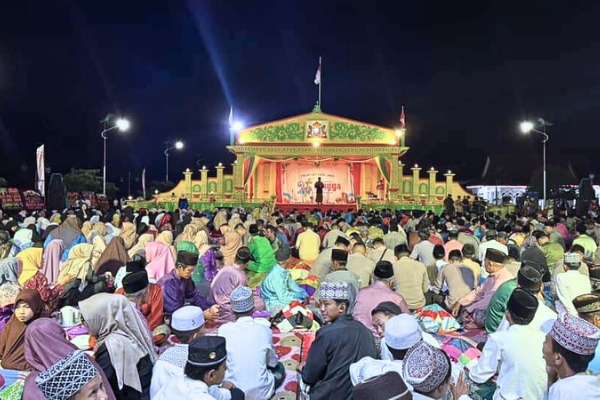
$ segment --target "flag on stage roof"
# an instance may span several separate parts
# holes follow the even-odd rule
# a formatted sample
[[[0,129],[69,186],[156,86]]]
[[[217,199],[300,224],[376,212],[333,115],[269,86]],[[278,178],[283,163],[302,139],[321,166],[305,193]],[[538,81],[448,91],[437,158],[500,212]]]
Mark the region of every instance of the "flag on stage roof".
[[[229,120],[228,118],[229,126],[232,127],[233,125],[233,107],[231,107],[230,109]]]
[[[45,156],[44,145],[42,145],[36,149],[36,155],[37,166],[36,173],[36,188],[40,193],[42,197],[45,197]]]
[[[400,129],[405,129],[405,117],[404,106],[402,106],[400,117],[399,122],[400,120]]]
[[[319,57],[319,65],[315,76],[314,83],[315,85],[319,85],[321,82],[321,57]]]

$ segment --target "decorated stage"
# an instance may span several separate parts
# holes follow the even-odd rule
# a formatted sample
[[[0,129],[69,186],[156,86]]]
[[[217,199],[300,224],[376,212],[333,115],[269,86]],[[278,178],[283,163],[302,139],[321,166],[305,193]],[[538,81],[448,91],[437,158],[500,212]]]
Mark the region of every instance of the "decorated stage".
[[[330,210],[335,212],[340,213],[351,211],[357,211],[357,203],[329,204],[303,203],[276,203],[275,206],[276,209],[280,210],[286,214],[293,211],[297,211],[301,212],[310,211],[317,209],[322,213],[325,213]]]

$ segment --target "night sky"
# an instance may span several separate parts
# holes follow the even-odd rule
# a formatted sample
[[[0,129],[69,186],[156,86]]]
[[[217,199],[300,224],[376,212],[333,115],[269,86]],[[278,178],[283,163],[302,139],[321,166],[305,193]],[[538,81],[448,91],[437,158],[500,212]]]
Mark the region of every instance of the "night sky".
[[[33,185],[36,146],[46,143],[47,161],[54,172],[67,172],[72,168],[101,168],[102,144],[99,121],[108,113],[119,113],[131,119],[133,126],[128,134],[109,133],[109,181],[126,180],[129,170],[136,177],[146,166],[149,180],[164,179],[164,140],[181,139],[187,144],[184,152],[172,152],[170,174],[175,179],[184,168],[233,162],[233,157],[224,149],[228,142],[227,118],[232,105],[236,117],[251,125],[309,112],[317,99],[317,88],[313,82],[319,56],[323,57],[323,111],[385,126],[396,127],[401,106],[406,107],[408,153],[406,163],[455,170],[462,179],[479,179],[487,155],[511,155],[515,163],[521,163],[524,179],[541,164],[541,136],[526,137],[518,131],[518,122],[525,117],[541,117],[555,124],[549,128],[549,163],[580,165],[585,174],[599,169],[597,134],[600,104],[600,8],[590,1],[586,7],[555,1],[449,2],[403,1],[246,1],[229,0],[79,1],[59,0],[51,2],[20,0],[0,4],[0,174],[14,184]]]

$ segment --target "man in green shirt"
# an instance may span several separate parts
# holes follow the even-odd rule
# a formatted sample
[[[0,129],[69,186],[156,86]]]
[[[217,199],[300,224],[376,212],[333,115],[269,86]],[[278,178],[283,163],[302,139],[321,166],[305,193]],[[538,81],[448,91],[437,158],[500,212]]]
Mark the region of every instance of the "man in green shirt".
[[[591,259],[594,255],[597,248],[597,245],[594,239],[587,234],[587,228],[585,224],[581,223],[576,226],[576,238],[573,242],[573,245],[578,245],[582,246],[585,252],[584,257],[587,259]]]
[[[248,266],[246,270],[259,273],[268,273],[274,266],[277,263],[274,252],[268,239],[259,235],[259,230],[257,224],[251,224],[249,228],[249,232],[251,236],[251,239],[248,245],[253,259]]]
[[[506,312],[508,300],[515,289],[519,287],[535,295],[540,291],[542,282],[543,272],[542,266],[538,266],[531,262],[526,261],[519,270],[516,279],[505,282],[497,289],[492,298],[486,311],[485,326],[486,332],[489,334],[496,332]]]
[[[563,259],[565,253],[563,247],[557,242],[550,241],[549,236],[545,232],[541,231],[535,231],[531,234],[537,239],[537,242],[545,257],[549,272],[552,274],[554,267],[558,261]]]

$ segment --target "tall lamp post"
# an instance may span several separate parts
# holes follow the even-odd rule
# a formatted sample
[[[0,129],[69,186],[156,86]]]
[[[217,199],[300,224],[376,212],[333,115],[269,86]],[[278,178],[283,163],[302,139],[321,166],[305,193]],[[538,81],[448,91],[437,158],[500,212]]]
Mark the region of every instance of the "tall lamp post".
[[[179,150],[183,149],[184,145],[184,143],[180,141],[178,141],[173,144],[170,142],[166,142],[166,148],[164,152],[166,160],[166,182],[170,181],[169,180],[169,151],[175,149]]]
[[[106,176],[107,154],[107,138],[106,134],[110,131],[116,129],[122,132],[127,131],[130,127],[130,121],[125,118],[116,118],[114,115],[110,114],[105,117],[101,122],[104,124],[101,132],[101,136],[103,139],[103,195],[106,195]],[[112,119],[114,121],[114,125],[110,126],[108,125]]]
[[[520,124],[520,128],[523,133],[527,134],[533,131],[543,136],[543,141],[542,139],[543,147],[543,198],[542,209],[546,208],[547,200],[547,172],[546,153],[547,141],[550,139],[546,132],[546,126],[552,125],[550,123],[541,118],[539,118],[536,123],[529,121],[525,121]],[[536,129],[536,127],[542,128],[542,130]]]

